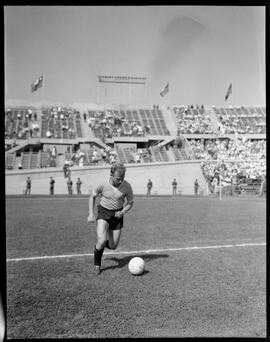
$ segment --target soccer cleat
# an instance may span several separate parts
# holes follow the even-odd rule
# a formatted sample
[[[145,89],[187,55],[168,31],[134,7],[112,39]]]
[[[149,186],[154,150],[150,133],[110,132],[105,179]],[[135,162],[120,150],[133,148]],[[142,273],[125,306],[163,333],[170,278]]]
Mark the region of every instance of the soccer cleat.
[[[94,267],[93,271],[95,275],[99,275],[101,272],[101,267],[97,265],[94,265]]]

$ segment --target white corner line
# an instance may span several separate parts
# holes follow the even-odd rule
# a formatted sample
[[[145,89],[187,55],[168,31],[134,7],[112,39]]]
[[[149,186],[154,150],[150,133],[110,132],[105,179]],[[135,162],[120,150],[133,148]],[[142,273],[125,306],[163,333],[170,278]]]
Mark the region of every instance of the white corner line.
[[[157,253],[157,252],[161,253],[177,251],[190,250],[214,249],[225,248],[245,247],[258,246],[266,246],[265,241],[260,243],[253,243],[233,244],[225,245],[203,246],[182,247],[176,248],[158,249],[154,249],[135,251],[123,251],[107,252],[109,251],[104,252],[104,255],[113,255],[130,254],[128,255],[137,254],[144,254]],[[87,253],[85,254],[70,254],[62,255],[40,256],[33,257],[13,258],[9,258],[5,260],[8,262],[24,261],[33,260],[56,259],[63,258],[72,258],[89,256],[93,256],[93,253]]]

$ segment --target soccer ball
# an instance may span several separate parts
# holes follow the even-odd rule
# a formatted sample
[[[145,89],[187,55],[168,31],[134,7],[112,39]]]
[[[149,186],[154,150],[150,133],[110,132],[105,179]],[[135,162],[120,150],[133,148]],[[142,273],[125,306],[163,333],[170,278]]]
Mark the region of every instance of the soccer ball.
[[[129,261],[128,268],[131,274],[136,275],[141,275],[143,272],[145,267],[145,263],[143,259],[140,257],[134,257]]]

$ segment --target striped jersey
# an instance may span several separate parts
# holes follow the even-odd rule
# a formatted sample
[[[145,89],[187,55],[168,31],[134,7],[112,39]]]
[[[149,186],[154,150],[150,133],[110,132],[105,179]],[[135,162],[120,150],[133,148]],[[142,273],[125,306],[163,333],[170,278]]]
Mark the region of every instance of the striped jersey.
[[[133,191],[131,186],[127,181],[123,180],[123,181],[118,188],[114,187],[109,181],[104,182],[93,188],[93,195],[96,195],[101,194],[101,198],[100,203],[101,206],[110,210],[118,210],[122,209],[126,199],[128,204],[133,203]]]

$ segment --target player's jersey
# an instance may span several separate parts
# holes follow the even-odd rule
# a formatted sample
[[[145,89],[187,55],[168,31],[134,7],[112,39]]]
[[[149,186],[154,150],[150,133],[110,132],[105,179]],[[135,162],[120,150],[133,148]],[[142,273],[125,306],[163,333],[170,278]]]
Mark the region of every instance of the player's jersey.
[[[127,199],[127,203],[133,203],[133,191],[130,184],[128,182],[124,180],[121,185],[117,188],[112,185],[111,185],[109,181],[103,183],[99,185],[93,189],[93,194],[95,195],[102,194],[101,198],[100,203],[101,206],[110,210],[118,210],[122,209],[125,201],[125,199]]]

